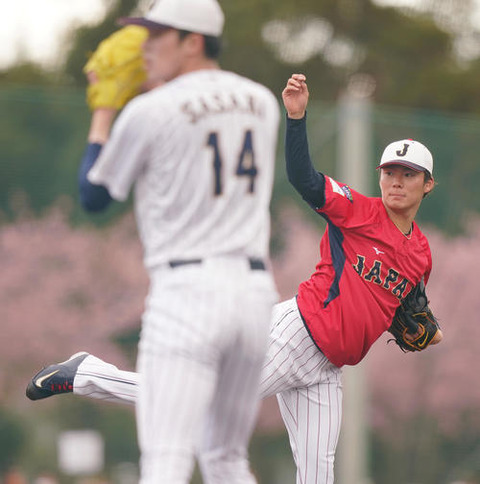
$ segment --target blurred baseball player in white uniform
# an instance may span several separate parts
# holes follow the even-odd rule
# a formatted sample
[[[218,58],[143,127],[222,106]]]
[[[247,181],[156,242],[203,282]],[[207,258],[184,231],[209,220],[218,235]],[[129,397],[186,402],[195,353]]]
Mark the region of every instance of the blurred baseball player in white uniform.
[[[144,247],[144,261],[150,277],[150,287],[143,316],[137,368],[140,376],[137,406],[137,423],[141,456],[141,483],[188,483],[193,469],[195,455],[199,456],[204,483],[248,484],[256,482],[249,469],[247,448],[257,415],[260,373],[265,356],[271,310],[277,299],[277,292],[269,269],[270,205],[279,118],[279,103],[267,88],[234,73],[221,70],[217,62],[224,19],[223,13],[216,0],[159,0],[144,17],[123,19],[121,23],[145,26],[150,33],[143,46],[143,55],[149,83],[163,85],[138,96],[127,105],[109,130],[116,112],[102,108],[94,112],[86,150],[80,171],[81,202],[88,211],[103,210],[111,200],[125,201],[134,185],[135,210],[139,233]]]

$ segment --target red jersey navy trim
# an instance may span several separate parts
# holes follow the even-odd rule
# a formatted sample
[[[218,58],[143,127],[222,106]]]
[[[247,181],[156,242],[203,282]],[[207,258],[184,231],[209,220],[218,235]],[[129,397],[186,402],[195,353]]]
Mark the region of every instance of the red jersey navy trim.
[[[298,297],[298,293],[295,297],[295,301],[297,305],[298,312],[300,316],[304,326],[306,330],[314,344],[321,353],[324,354],[322,350],[315,339],[314,338],[306,321],[301,311],[297,301]]]
[[[323,307],[326,308],[330,302],[340,295],[340,290],[339,285],[343,272],[346,260],[345,253],[343,247],[344,236],[340,229],[331,222],[325,214],[321,213],[319,214],[327,221],[328,227],[328,233],[331,259],[335,274],[334,279],[329,289],[327,298],[323,303]]]

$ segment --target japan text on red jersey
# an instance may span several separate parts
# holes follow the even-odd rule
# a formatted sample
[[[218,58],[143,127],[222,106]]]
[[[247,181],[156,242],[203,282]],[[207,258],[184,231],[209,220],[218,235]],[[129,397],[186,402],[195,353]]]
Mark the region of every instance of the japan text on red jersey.
[[[316,211],[326,219],[327,228],[320,242],[320,260],[313,275],[300,285],[297,300],[301,314],[314,341],[331,362],[338,366],[346,364],[353,365],[359,362],[382,333],[388,329],[400,300],[424,277],[426,283],[430,274],[432,263],[428,241],[414,222],[410,235],[406,236],[391,221],[380,198],[365,196],[326,176],[325,205]]]

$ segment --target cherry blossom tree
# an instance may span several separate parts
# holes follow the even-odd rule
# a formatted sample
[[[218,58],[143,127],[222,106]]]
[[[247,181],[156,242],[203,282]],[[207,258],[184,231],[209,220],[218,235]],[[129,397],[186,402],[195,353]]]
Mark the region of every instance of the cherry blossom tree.
[[[139,328],[144,299],[148,289],[148,279],[142,261],[142,251],[132,214],[125,215],[103,230],[93,226],[71,227],[68,221],[68,212],[59,204],[39,219],[26,212],[14,222],[0,226],[0,299],[2,330],[0,345],[0,401],[21,406],[28,404],[24,395],[25,386],[35,369],[81,350],[95,353],[122,367],[131,368],[132,363],[113,339],[117,334]],[[478,317],[480,310],[477,279],[480,272],[480,221],[473,220],[467,233],[455,238],[447,238],[435,228],[424,228],[432,249],[434,266],[427,289],[431,307],[438,317],[444,333],[444,342],[421,353],[402,353],[386,332],[374,345],[364,362],[368,385],[368,420],[374,442],[374,452],[379,453],[392,473],[392,462],[410,463],[405,469],[397,469],[398,479],[423,478],[422,482],[438,482],[438,474],[479,460],[480,390],[478,383],[480,356],[477,349],[480,332]],[[318,246],[324,227],[321,218],[316,226],[292,205],[281,208],[273,235],[282,239],[282,249],[273,256],[273,269],[281,299],[295,296],[299,282],[311,276],[318,258]],[[275,398],[263,401],[257,431],[266,433],[283,429]],[[450,449],[452,459],[443,463],[440,458],[446,447]],[[391,457],[403,453],[403,460]]]
[[[92,227],[82,228],[71,228],[63,211],[56,207],[39,220],[27,217],[0,228],[0,263],[2,274],[0,281],[0,300],[2,328],[0,359],[0,399],[15,399],[24,394],[24,388],[32,370],[81,350],[102,354],[117,364],[127,364],[120,348],[112,342],[112,336],[139,322],[148,283],[142,260],[142,251],[131,214],[107,229],[99,230]]]

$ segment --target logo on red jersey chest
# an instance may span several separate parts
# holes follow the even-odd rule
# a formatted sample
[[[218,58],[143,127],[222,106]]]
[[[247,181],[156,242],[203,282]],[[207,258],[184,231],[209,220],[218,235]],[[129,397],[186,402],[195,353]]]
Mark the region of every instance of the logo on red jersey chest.
[[[354,269],[365,281],[379,285],[390,292],[398,298],[401,299],[409,291],[406,291],[409,282],[407,278],[401,277],[398,271],[390,267],[385,267],[385,264],[379,260],[374,260],[372,264],[366,262],[366,257],[358,254],[356,264],[352,264]],[[380,250],[378,253],[382,253]]]

